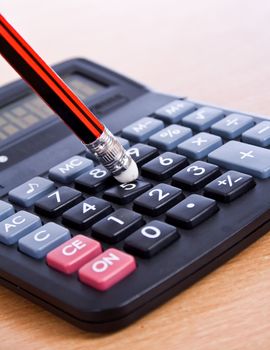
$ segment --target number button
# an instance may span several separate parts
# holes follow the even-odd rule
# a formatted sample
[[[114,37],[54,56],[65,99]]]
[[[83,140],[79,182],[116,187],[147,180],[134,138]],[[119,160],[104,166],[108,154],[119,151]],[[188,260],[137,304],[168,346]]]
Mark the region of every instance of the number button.
[[[145,226],[135,232],[126,239],[125,242],[124,248],[128,251],[132,253],[145,258],[149,258],[156,254],[163,249],[168,246],[174,241],[180,237],[175,227],[160,221],[154,220]]]
[[[172,183],[173,185],[184,189],[190,191],[196,191],[204,187],[207,183],[211,181],[220,175],[220,171],[218,166],[201,161],[197,161],[175,174],[172,179]]]
[[[186,157],[170,152],[166,152],[142,166],[142,175],[159,181],[167,179],[171,177],[175,173],[186,166],[188,163]]]
[[[94,225],[92,227],[93,236],[106,242],[111,243],[115,243],[127,237],[131,233],[138,229],[138,228],[144,224],[144,221],[141,215],[133,211],[129,210],[125,208],[121,208],[100,221]]]
[[[35,207],[36,212],[49,217],[56,217],[62,214],[66,210],[73,206],[79,202],[83,199],[81,192],[65,186],[59,188],[55,191],[37,201]]]
[[[216,199],[225,202],[229,202],[235,199],[245,193],[250,189],[255,186],[255,182],[252,176],[247,175],[239,172],[233,171],[228,171],[210,183],[205,187],[205,195]]]
[[[52,192],[54,188],[54,184],[51,180],[45,179],[41,177],[35,177],[23,184],[15,188],[9,192],[9,198],[11,201],[24,207],[29,207],[33,205],[36,201],[42,197],[47,193]]]
[[[97,290],[104,291],[110,288],[114,285],[122,280],[132,273],[136,268],[136,263],[134,258],[130,255],[116,249],[110,248],[79,269],[79,279],[84,283]]]
[[[83,174],[77,178],[76,177],[75,183],[75,187],[82,191],[92,194],[95,194],[104,189],[109,183],[113,181],[113,177],[112,177],[111,173],[102,166],[98,166],[88,172]]]
[[[104,198],[112,201],[119,204],[125,204],[129,203],[135,199],[138,196],[149,189],[152,185],[149,183],[144,182],[139,180],[132,183],[129,183],[118,185],[109,189],[104,192]]]
[[[191,229],[207,219],[216,212],[219,211],[215,200],[203,197],[202,195],[192,194],[180,203],[174,207],[170,209],[167,213],[167,221],[173,224],[187,229]]]
[[[138,143],[138,144],[135,145],[127,150],[127,152],[133,159],[137,164],[139,166],[140,166],[148,161],[158,155],[158,150],[154,147],[151,146]]]
[[[165,184],[161,184],[154,187],[150,190],[138,197],[134,202],[134,210],[138,211],[146,215],[157,216],[161,214],[170,208],[184,198],[182,190],[172,186]]]
[[[93,224],[107,215],[113,211],[111,204],[106,201],[99,198],[93,197],[89,197],[84,201],[80,203],[63,213],[63,223],[74,228],[79,230],[83,230],[89,228]]]

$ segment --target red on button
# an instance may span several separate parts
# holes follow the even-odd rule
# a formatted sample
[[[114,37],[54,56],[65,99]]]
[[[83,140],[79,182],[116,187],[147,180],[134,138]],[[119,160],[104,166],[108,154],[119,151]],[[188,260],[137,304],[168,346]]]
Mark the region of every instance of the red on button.
[[[102,252],[101,244],[98,242],[82,235],[78,235],[70,240],[64,243],[49,253],[48,252],[46,260],[49,266],[66,274],[72,274],[89,261],[94,258]]]
[[[110,248],[94,259],[82,267],[79,271],[79,279],[84,283],[98,290],[103,291],[108,289],[120,281],[133,272],[136,268],[136,263],[134,257],[130,255],[116,249]]]

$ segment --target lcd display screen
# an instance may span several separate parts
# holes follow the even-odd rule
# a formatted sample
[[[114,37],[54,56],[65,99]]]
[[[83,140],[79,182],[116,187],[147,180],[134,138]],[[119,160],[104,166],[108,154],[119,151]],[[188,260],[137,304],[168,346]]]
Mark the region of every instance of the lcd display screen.
[[[36,94],[31,94],[7,105],[0,109],[0,145],[10,137],[39,123],[53,116],[53,112]],[[79,74],[72,74],[63,78],[77,96],[83,101],[101,91],[106,87]]]

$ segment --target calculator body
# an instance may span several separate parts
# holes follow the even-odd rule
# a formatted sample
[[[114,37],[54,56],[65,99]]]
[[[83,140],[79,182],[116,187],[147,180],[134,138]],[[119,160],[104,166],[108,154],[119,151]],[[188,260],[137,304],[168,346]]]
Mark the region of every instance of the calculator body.
[[[220,265],[267,232],[270,228],[270,178],[256,178],[256,186],[240,197],[229,203],[218,202],[219,211],[195,228],[176,228],[180,238],[151,258],[144,258],[134,255],[137,267],[133,273],[111,288],[103,292],[90,288],[79,281],[77,274],[66,275],[52,269],[46,263],[45,259],[33,259],[19,251],[16,244],[8,246],[0,242],[0,280],[2,284],[83,329],[100,332],[114,331],[124,327],[183,290]],[[123,129],[143,117],[154,115],[155,111],[174,100],[187,101],[185,97],[157,93],[125,77],[84,59],[74,59],[60,64],[54,67],[58,74],[69,80],[71,75],[79,75],[91,81],[90,86],[84,86],[82,82],[75,79],[71,85],[84,101],[101,119],[104,124],[115,134],[120,136]],[[76,154],[85,156],[85,149],[82,144],[56,116],[48,115],[46,110],[44,114],[31,119],[29,128],[16,131],[0,143],[0,199],[9,203],[8,192],[36,176],[48,177],[48,170]],[[33,95],[24,82],[18,81],[1,88],[0,93],[0,106],[8,116],[11,112],[10,106],[18,107],[18,114],[21,107],[31,110],[28,104]],[[102,241],[103,250],[113,247],[124,252],[124,242],[120,241],[112,245]],[[61,217],[49,219],[41,215],[42,223],[52,221],[63,226]],[[164,212],[154,218],[162,222],[166,220]],[[146,178],[153,187],[162,181]],[[91,237],[91,228],[79,232]],[[257,123],[265,118],[252,115],[253,120]],[[146,223],[152,220],[151,214],[143,216]],[[134,202],[123,205],[132,211]],[[12,203],[16,211],[24,209],[19,205]],[[206,104],[190,101],[198,108]],[[69,227],[71,234],[76,235],[79,231]],[[31,213],[36,213],[32,205],[26,210]],[[99,198],[103,197],[103,190],[94,195]],[[114,202],[114,210],[124,206]],[[233,112],[222,108],[225,114]],[[196,193],[202,194],[204,190],[200,189]],[[221,165],[221,175],[225,170]],[[169,179],[161,182],[171,183]],[[190,191],[184,191],[186,197]],[[84,192],[85,197],[90,196]],[[71,182],[70,187],[75,187]]]

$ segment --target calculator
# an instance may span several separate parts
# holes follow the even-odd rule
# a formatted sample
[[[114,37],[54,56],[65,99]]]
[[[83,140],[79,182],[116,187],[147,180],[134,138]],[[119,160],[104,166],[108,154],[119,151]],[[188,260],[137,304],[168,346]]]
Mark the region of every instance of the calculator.
[[[90,61],[80,58],[66,61],[53,67],[57,72],[86,104],[119,139],[122,145],[137,163],[140,171],[139,179],[133,183],[119,184],[47,106],[20,80],[0,88],[0,283],[84,330],[99,332],[111,332],[126,326],[177,294],[220,265],[270,230],[270,119],[230,110],[191,100],[183,96],[173,96],[155,92],[136,82]]]

